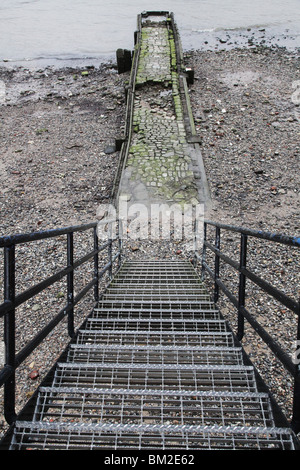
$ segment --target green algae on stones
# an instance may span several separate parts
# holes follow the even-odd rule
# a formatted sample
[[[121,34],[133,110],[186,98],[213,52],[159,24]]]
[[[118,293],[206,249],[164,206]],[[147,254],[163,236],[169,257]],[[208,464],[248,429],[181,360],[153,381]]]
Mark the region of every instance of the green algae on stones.
[[[186,151],[187,145],[177,66],[177,59],[176,48],[173,31],[160,23],[142,27],[140,49],[136,75],[134,103],[132,121],[132,132],[127,163],[131,182],[137,185],[141,183],[151,192],[151,197],[166,201],[172,201],[181,204],[198,200],[198,191],[194,179],[194,173],[190,170],[191,160]],[[171,90],[166,94],[166,90],[166,86]]]

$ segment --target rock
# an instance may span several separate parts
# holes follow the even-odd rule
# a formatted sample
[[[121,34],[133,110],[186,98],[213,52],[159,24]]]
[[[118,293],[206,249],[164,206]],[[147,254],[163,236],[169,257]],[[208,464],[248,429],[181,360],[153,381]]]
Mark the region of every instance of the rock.
[[[41,309],[41,306],[38,304],[34,304],[32,308],[32,311],[36,312],[37,311]]]
[[[104,153],[107,154],[111,154],[116,152],[116,145],[114,144],[110,144],[106,146],[104,150]]]
[[[131,51],[124,49],[118,49],[116,53],[118,72],[119,74],[126,73],[124,72],[130,71],[132,63]]]
[[[131,246],[131,251],[134,252],[138,251],[139,249],[139,247],[137,246]]]
[[[36,369],[32,371],[29,374],[29,378],[32,380],[36,380],[39,376],[40,375],[38,370]]]

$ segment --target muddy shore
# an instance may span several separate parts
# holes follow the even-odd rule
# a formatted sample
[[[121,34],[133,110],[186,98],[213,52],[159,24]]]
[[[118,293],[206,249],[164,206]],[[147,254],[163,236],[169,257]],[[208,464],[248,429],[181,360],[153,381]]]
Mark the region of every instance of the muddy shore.
[[[0,94],[1,153],[0,158],[0,235],[37,231],[94,221],[99,205],[109,202],[112,185],[118,162],[119,154],[115,147],[115,139],[122,133],[125,111],[125,88],[129,75],[118,75],[114,62],[96,67],[69,68],[57,69],[50,67],[35,70],[7,67],[0,68],[0,83],[4,83],[5,94]],[[211,51],[192,51],[185,54],[187,66],[194,67],[195,82],[190,88],[190,95],[197,131],[202,140],[201,150],[212,199],[212,210],[205,216],[216,221],[295,236],[300,233],[299,203],[300,109],[295,97],[295,83],[299,78],[299,54],[276,47],[252,47],[238,49]],[[265,273],[269,272],[272,278],[294,295],[299,281],[299,253],[281,255],[275,249],[269,255],[259,247],[256,251]],[[281,404],[290,412],[290,396],[291,380],[282,377],[274,360],[267,355],[267,377],[278,392]],[[186,255],[184,244],[180,248],[166,244],[156,245],[139,242],[129,256],[156,256],[173,257]],[[272,318],[268,317],[267,322],[276,326],[277,335],[286,347],[291,348],[295,320],[276,309]],[[18,380],[19,393],[28,397],[36,383],[28,376],[32,368],[42,371],[45,361],[42,353],[23,367]],[[266,353],[265,348],[258,343],[260,367]],[[246,348],[251,356],[254,339],[250,336]],[[258,315],[264,317],[264,307],[262,303],[257,306]],[[230,307],[224,302],[224,312],[231,316]],[[37,326],[30,320],[28,335]],[[45,348],[57,352],[57,344]]]
[[[1,172],[0,176],[1,234],[36,231],[82,223],[95,219],[97,205],[109,199],[112,181],[118,160],[118,152],[115,152],[114,144],[123,122],[124,110],[124,86],[125,76],[119,76],[113,65],[99,68],[54,70],[50,68],[34,71],[20,69],[0,71],[0,78],[6,85],[5,100],[1,107]]]
[[[118,75],[114,62],[97,67],[57,69],[50,67],[38,70],[19,68],[0,68],[0,79],[6,90],[0,97],[1,146],[0,173],[0,208],[1,214],[0,235],[46,229],[94,220],[98,204],[108,202],[119,155],[114,146],[116,137],[122,134],[125,109],[125,86],[129,74]],[[299,55],[281,48],[258,47],[254,49],[242,49],[186,53],[186,63],[195,69],[195,82],[189,89],[197,131],[202,140],[202,153],[213,204],[211,216],[218,220],[270,230],[274,229],[294,235],[299,228],[299,136],[300,110],[296,102]]]

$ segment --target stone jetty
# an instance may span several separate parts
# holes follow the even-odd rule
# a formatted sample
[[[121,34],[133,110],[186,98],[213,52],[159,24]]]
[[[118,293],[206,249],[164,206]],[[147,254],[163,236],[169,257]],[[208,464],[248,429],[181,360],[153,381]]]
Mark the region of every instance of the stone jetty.
[[[115,184],[115,200],[146,204],[161,203],[184,205],[189,204],[193,205],[208,204],[210,199],[200,149],[200,142],[195,132],[189,99],[188,83],[192,76],[191,71],[184,68],[180,41],[173,15],[165,12],[148,12],[138,16],[138,28],[128,91],[127,114],[127,140],[124,140],[119,179]]]

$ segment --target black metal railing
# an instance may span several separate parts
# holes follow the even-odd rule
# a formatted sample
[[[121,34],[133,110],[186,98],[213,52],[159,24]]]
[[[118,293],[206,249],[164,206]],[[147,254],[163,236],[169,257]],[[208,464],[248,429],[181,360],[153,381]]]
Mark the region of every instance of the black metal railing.
[[[205,221],[204,225],[202,258],[198,253],[195,253],[196,261],[200,261],[202,272],[202,279],[204,279],[206,271],[210,276],[214,284],[214,300],[216,303],[219,299],[220,288],[223,291],[230,301],[237,308],[237,331],[236,335],[239,341],[244,337],[244,323],[246,319],[253,328],[281,362],[286,370],[291,374],[294,379],[293,410],[293,414],[291,426],[296,433],[300,432],[300,370],[299,365],[280,345],[253,316],[246,307],[246,281],[249,280],[269,295],[296,315],[296,323],[295,340],[296,344],[300,345],[300,302],[295,300],[247,268],[248,261],[247,250],[249,238],[254,238],[281,244],[286,246],[300,248],[300,238],[266,232],[250,230],[242,227],[238,227],[217,223],[210,221]],[[235,261],[221,250],[221,231],[240,234],[239,247],[239,261]],[[239,275],[237,295],[225,284],[221,278],[220,271],[220,263],[221,261],[233,268]],[[208,250],[213,254],[214,262],[214,266],[212,269],[208,264],[207,259]],[[214,244],[208,240],[208,226],[215,230],[214,237]]]
[[[99,223],[95,222],[83,225],[26,234],[19,234],[0,238],[0,246],[4,251],[4,301],[0,306],[0,318],[4,318],[4,347],[5,351],[4,366],[0,371],[0,386],[4,386],[4,414],[6,421],[10,424],[14,422],[16,417],[16,370],[53,330],[63,319],[67,318],[68,334],[72,339],[75,335],[74,320],[74,307],[93,289],[93,296],[95,303],[99,300],[99,282],[106,272],[111,279],[113,272],[113,266],[118,259],[118,269],[121,264],[121,254],[122,250],[121,237],[108,231],[108,240],[99,245],[98,229]],[[16,269],[16,246],[22,244],[53,238],[60,238],[66,236],[65,251],[67,262],[65,267],[21,293],[17,294]],[[39,331],[33,339],[29,340],[20,351],[16,351],[16,309],[27,301],[63,279],[67,279],[67,303],[56,315],[52,320]],[[76,295],[74,289],[74,272],[81,266],[89,261],[93,263],[93,273],[91,281]],[[87,232],[94,249],[78,259],[74,259],[74,235],[78,232]],[[99,254],[107,249],[105,257],[107,261],[103,267],[99,268]],[[116,253],[113,253],[113,247],[117,244]],[[104,223],[110,224],[110,220]]]

